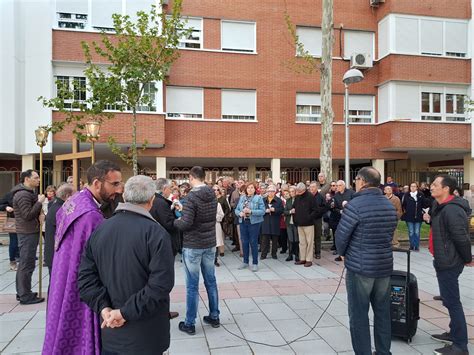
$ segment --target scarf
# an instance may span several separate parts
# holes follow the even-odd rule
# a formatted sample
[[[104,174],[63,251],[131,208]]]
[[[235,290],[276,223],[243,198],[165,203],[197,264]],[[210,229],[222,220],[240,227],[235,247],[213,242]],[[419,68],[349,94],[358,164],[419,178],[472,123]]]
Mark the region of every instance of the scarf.
[[[411,197],[416,201],[417,201],[417,196],[418,192],[410,192]]]

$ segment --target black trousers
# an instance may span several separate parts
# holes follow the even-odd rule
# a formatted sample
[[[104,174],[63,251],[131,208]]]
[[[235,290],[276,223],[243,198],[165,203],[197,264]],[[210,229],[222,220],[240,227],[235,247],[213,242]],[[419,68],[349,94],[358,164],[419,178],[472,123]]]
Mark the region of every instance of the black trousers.
[[[277,256],[278,244],[279,235],[262,235],[261,238],[261,256],[262,256],[266,257],[268,253],[270,246],[270,239],[272,244],[271,247],[271,253],[272,257]]]

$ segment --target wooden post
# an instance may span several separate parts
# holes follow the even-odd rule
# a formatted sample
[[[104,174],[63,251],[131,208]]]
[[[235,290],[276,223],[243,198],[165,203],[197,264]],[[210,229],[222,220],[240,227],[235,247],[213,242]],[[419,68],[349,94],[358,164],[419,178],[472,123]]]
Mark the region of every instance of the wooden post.
[[[75,136],[72,140],[72,153],[67,154],[57,155],[55,158],[56,161],[72,160],[73,164],[73,184],[75,188],[79,191],[79,159],[92,158],[93,154],[91,150],[83,152],[79,152],[79,142]]]

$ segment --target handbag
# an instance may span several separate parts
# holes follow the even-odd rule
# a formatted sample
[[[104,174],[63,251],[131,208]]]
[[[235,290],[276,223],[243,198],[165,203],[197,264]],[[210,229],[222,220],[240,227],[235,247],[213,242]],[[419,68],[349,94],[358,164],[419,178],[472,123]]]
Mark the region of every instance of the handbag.
[[[15,218],[11,217],[7,217],[4,223],[3,230],[6,233],[16,233],[16,223]]]

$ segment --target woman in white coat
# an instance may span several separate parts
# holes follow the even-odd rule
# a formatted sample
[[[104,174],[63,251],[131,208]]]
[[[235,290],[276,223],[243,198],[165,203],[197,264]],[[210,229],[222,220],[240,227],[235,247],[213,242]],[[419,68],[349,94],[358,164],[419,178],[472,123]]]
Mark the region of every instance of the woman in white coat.
[[[224,217],[224,211],[222,206],[219,201],[223,194],[223,189],[216,184],[213,187],[217,200],[218,200],[216,218],[216,248],[215,263],[214,261],[215,266],[220,266],[218,259],[219,254],[222,256],[224,253],[224,233],[222,228],[221,223]]]

